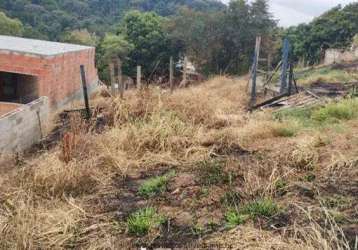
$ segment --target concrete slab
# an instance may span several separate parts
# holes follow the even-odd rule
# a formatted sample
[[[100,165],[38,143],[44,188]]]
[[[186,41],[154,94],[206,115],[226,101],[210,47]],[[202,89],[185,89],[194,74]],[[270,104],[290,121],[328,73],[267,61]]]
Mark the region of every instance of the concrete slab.
[[[18,37],[8,36],[4,36],[0,35],[0,50],[14,52],[37,55],[42,56],[53,56],[70,52],[73,52],[85,50],[92,49],[92,47],[73,44],[54,42],[39,40],[22,38]]]

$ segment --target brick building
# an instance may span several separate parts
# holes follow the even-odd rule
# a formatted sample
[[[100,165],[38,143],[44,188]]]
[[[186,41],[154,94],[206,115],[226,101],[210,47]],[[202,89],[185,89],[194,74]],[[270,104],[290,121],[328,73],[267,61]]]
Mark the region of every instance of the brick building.
[[[95,67],[95,48],[91,47],[77,45],[44,41],[6,36],[0,36],[0,110],[8,112],[9,108],[17,106],[15,105],[8,105],[13,103],[22,104],[28,104],[43,96],[48,97],[50,108],[53,110],[64,106],[74,100],[81,98],[82,94],[82,89],[80,71],[80,65],[85,65],[88,87],[89,91],[94,90],[98,82],[98,78],[97,71]]]

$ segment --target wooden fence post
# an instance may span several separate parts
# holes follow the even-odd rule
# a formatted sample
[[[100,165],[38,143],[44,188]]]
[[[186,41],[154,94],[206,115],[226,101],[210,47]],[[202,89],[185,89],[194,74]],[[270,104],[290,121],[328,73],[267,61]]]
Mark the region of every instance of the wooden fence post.
[[[184,57],[183,72],[183,80],[185,83],[186,85],[187,81],[187,69],[188,61],[187,56]]]
[[[116,84],[115,71],[115,67],[113,62],[112,60],[109,64],[110,77],[111,85],[111,92],[112,96],[115,96],[116,94]]]
[[[174,71],[173,67],[174,65],[173,58],[171,55],[170,59],[169,70],[169,77],[170,91],[173,92],[174,90]]]
[[[256,37],[255,53],[253,66],[252,71],[252,77],[251,94],[250,107],[252,107],[256,102],[256,97],[257,73],[257,69],[259,60],[261,41],[261,37]]]
[[[83,89],[84,99],[86,110],[86,119],[90,119],[91,115],[91,111],[90,110],[88,96],[87,87],[87,83],[85,71],[84,65],[80,65],[81,76]]]
[[[122,64],[119,58],[117,58],[117,75],[118,73],[117,77],[118,81],[117,79],[119,85],[120,97],[121,98],[123,99],[124,95],[124,84],[122,74]]]
[[[289,42],[287,38],[285,38],[284,43],[283,49],[282,64],[281,80],[280,93],[282,94],[286,92],[287,90],[287,72],[289,64],[288,60],[289,58],[289,54],[290,46]]]
[[[138,65],[137,68],[137,80],[136,78],[137,84],[137,89],[141,89],[141,74],[142,76],[141,71],[141,66]]]

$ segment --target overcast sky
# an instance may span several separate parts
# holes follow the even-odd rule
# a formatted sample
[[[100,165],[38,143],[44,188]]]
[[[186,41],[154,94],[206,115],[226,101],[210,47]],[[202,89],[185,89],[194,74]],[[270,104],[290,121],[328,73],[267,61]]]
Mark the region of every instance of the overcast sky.
[[[285,26],[285,27],[311,21],[314,17],[318,16],[331,8],[336,6],[339,4],[345,5],[345,4],[353,2],[357,2],[358,0],[269,0],[270,4],[271,11],[274,15],[276,19],[279,19],[280,26]],[[228,4],[229,0],[222,0],[224,2]]]

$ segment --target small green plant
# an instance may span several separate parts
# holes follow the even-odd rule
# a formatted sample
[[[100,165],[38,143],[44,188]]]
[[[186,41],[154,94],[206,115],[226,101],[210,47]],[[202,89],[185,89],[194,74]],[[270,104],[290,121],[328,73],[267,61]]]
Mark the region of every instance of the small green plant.
[[[285,180],[280,179],[276,181],[275,184],[275,188],[276,192],[280,194],[280,195],[284,195],[287,191],[287,182],[283,181]]]
[[[163,216],[159,215],[154,208],[149,207],[147,208],[141,209],[132,214],[128,219],[127,223],[128,231],[131,234],[138,236],[143,236],[147,234],[150,230],[157,228],[162,224],[163,224],[165,220]]]
[[[192,227],[191,230],[193,235],[198,236],[202,236],[204,234],[205,230],[202,226],[198,225],[196,225]]]
[[[229,228],[233,228],[239,225],[243,224],[249,219],[249,215],[241,214],[234,210],[229,210],[225,215],[226,223],[226,227]]]
[[[304,176],[304,180],[308,182],[312,182],[315,181],[316,177],[314,174],[308,174]]]
[[[206,185],[213,185],[221,183],[228,183],[233,177],[229,174],[224,171],[224,162],[220,160],[207,160],[209,161],[204,161],[200,163],[199,164],[199,170],[201,174],[201,179],[203,184]]]
[[[169,173],[165,175],[152,178],[149,179],[143,182],[139,188],[138,193],[142,196],[148,198],[165,191],[166,187],[167,184],[172,177],[175,176],[175,172],[169,172]]]
[[[254,218],[258,216],[271,217],[276,214],[279,210],[278,206],[270,199],[262,199],[246,204],[241,210],[240,208],[240,213],[243,214],[250,215],[250,217]]]

